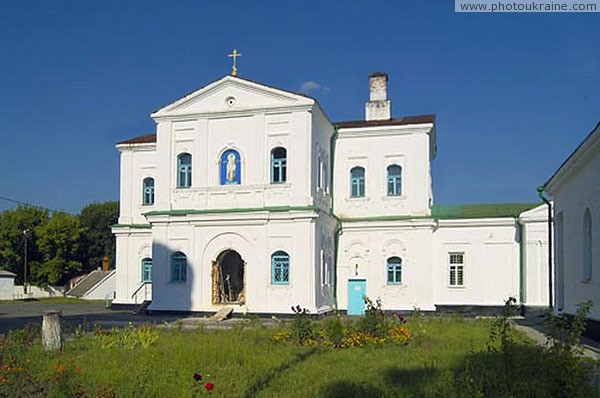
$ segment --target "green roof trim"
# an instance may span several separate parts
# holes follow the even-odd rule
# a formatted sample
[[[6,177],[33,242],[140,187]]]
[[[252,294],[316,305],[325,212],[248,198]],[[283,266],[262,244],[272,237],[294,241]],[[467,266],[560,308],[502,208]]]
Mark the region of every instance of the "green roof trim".
[[[274,207],[251,208],[239,208],[217,209],[204,209],[200,210],[190,209],[164,210],[166,211],[158,210],[145,213],[146,216],[156,216],[160,215],[177,216],[182,216],[190,214],[216,214],[231,213],[266,212],[277,212],[300,211],[319,211],[326,212],[328,211],[315,206],[272,206]]]
[[[115,224],[110,226],[112,228],[124,228],[143,229],[150,229],[152,228],[150,224]]]
[[[494,218],[511,217],[516,218],[523,212],[539,206],[544,203],[504,203],[502,204],[478,204],[456,205],[434,205],[431,209],[431,214],[433,218],[440,219],[481,218]]]

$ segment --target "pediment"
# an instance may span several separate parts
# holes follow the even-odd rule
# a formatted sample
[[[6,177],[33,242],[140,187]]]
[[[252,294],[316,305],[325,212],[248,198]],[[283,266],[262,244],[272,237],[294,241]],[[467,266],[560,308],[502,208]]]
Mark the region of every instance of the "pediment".
[[[274,108],[273,109],[300,106],[310,106],[315,103],[313,99],[294,93],[266,86],[243,79],[231,76],[224,77],[156,111],[150,116],[157,117],[192,115],[247,111]]]

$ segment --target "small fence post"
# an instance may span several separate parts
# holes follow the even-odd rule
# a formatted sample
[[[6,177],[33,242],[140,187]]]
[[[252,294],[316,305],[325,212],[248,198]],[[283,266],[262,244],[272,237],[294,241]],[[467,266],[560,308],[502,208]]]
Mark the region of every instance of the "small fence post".
[[[60,322],[61,314],[61,310],[48,310],[43,313],[42,332],[42,345],[45,350],[61,350],[63,347],[63,339]]]

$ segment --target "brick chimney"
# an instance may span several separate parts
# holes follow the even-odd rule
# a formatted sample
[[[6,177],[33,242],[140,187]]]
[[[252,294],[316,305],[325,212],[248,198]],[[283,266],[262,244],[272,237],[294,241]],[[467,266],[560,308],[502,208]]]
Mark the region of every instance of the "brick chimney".
[[[387,98],[387,87],[388,75],[384,72],[376,72],[370,74],[370,100],[366,103],[365,110],[365,118],[367,121],[376,120],[387,120],[391,119],[391,103]]]

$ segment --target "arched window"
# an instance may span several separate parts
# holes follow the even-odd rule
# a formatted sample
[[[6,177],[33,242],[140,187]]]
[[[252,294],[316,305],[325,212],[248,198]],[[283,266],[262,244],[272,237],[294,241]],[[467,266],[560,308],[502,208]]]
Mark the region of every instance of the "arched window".
[[[142,204],[146,205],[150,205],[154,204],[154,179],[149,177],[143,180],[143,197]]]
[[[285,148],[281,147],[276,147],[271,152],[271,183],[285,183],[287,179],[287,152]]]
[[[175,252],[171,257],[171,282],[176,283],[185,283],[187,276],[187,258],[185,254],[181,252]]]
[[[178,165],[177,188],[187,188],[191,187],[192,183],[192,156],[187,153],[183,153],[178,156]]]
[[[401,258],[397,257],[390,257],[387,261],[387,284],[402,284],[402,262]]]
[[[583,281],[587,282],[591,281],[592,277],[592,266],[593,262],[592,251],[592,223],[591,214],[589,208],[584,212],[583,229]]]
[[[290,266],[290,257],[286,252],[282,251],[277,251],[271,255],[272,277],[272,284],[289,284]]]
[[[241,167],[240,156],[238,152],[232,149],[223,152],[221,156],[220,165],[220,179],[221,185],[241,184]]]
[[[152,259],[150,258],[144,258],[141,263],[141,281],[144,282],[150,282],[152,278]]]
[[[350,169],[350,187],[351,197],[365,197],[365,168],[358,166]]]
[[[387,166],[387,196],[398,196],[402,195],[402,168],[398,165],[393,165]]]

